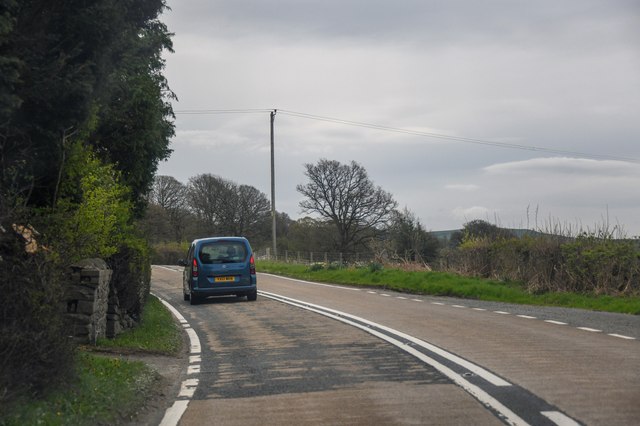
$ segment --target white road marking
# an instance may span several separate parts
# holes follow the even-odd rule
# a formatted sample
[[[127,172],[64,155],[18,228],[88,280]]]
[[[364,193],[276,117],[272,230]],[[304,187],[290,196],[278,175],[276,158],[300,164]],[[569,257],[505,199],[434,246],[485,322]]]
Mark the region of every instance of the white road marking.
[[[480,311],[485,311],[487,310],[483,308],[479,308],[476,307],[472,308],[473,310]]]
[[[419,302],[423,302],[423,300],[419,299],[411,299],[412,301]]]
[[[382,293],[381,292],[380,296],[387,297],[391,297],[391,295]]]
[[[504,315],[510,315],[510,313],[505,311],[493,311],[494,313]]]
[[[444,306],[445,304],[446,303],[436,302],[431,302],[431,304],[436,305]]]
[[[197,387],[199,383],[199,379],[187,379],[182,382],[180,391],[178,395],[178,397],[184,397],[189,398],[193,397],[194,394]]]
[[[477,386],[469,382],[459,374],[430,357],[420,352],[411,346],[392,337],[354,321],[358,321],[375,327],[398,336],[435,353],[465,368],[497,386],[511,386],[511,384],[478,366],[444,350],[412,336],[354,315],[272,293],[260,291],[262,296],[305,309],[335,319],[363,330],[398,347],[435,368],[483,404],[496,410],[509,425],[525,426],[529,424],[508,408]]]
[[[297,279],[266,273],[260,272],[260,274],[286,280],[299,282],[313,285],[333,288],[350,291],[361,291],[361,289],[357,288],[341,286],[329,284],[314,282]]]
[[[190,400],[176,400],[172,407],[168,408],[159,426],[176,426],[186,410]]]
[[[398,296],[395,298],[402,300],[407,300],[407,299],[406,297]]]
[[[544,320],[544,322],[545,322],[557,325],[567,325],[567,323],[554,320]]]
[[[512,386],[510,383],[483,368],[427,342],[402,332],[351,314],[326,307],[291,298],[278,294],[260,291],[263,296],[268,297],[328,316],[358,327],[370,332],[376,331],[370,328],[349,320],[354,320],[393,334],[411,342],[451,361],[481,377],[490,383],[496,386]]]
[[[610,333],[607,335],[614,337],[620,338],[628,340],[636,340],[636,338],[634,337],[622,335],[614,333]]]
[[[466,306],[460,305],[451,305],[452,307],[459,308],[466,308]]]
[[[181,388],[177,398],[186,398],[176,400],[172,406],[167,409],[159,426],[176,426],[187,408],[191,398],[192,398],[199,383],[197,377],[184,380],[181,384]],[[188,365],[187,375],[191,375],[200,373],[201,364],[195,364],[201,362],[201,343],[196,333],[183,316],[170,304],[158,296],[154,294],[167,308],[177,319],[181,323],[189,338],[190,342],[190,350],[189,363],[193,365]]]
[[[588,327],[577,327],[578,329],[591,332],[602,332],[602,330],[590,328]]]
[[[372,294],[377,294],[377,292],[373,291],[367,291],[367,293]]]
[[[558,426],[579,426],[579,423],[578,423],[564,414],[560,412],[554,411],[542,411],[541,414],[548,418]]]
[[[201,352],[201,346],[200,341],[197,335],[193,329],[189,328],[185,330],[187,333],[189,337],[190,341],[190,353],[193,354],[200,354]]]
[[[516,316],[521,318],[528,319],[536,319],[538,318],[534,316],[524,315],[518,315]]]

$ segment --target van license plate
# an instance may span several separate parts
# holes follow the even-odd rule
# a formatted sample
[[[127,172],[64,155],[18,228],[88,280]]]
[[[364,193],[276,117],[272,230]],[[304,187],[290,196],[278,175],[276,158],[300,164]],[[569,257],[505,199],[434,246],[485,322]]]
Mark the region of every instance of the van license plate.
[[[231,276],[223,276],[219,277],[215,277],[214,281],[217,282],[231,282],[235,281],[235,277]]]

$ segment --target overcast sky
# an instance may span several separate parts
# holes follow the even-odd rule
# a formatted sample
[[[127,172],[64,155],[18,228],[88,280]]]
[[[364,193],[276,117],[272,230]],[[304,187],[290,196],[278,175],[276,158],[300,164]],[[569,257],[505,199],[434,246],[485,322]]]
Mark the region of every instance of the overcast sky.
[[[174,34],[174,54],[167,54],[165,75],[179,99],[173,106],[177,114],[172,158],[160,164],[159,174],[172,176],[184,183],[194,176],[207,172],[260,189],[270,198],[269,110],[278,109],[275,120],[276,208],[297,220],[301,215],[296,184],[305,183],[304,164],[317,162],[321,158],[362,164],[375,184],[392,193],[399,204],[415,213],[427,230],[455,229],[476,218],[507,227],[564,227],[592,229],[608,223],[622,225],[628,236],[640,235],[640,3],[636,0],[444,0],[167,0],[171,9],[161,17]],[[392,128],[396,131],[337,123],[333,119]],[[181,111],[240,110],[234,113],[186,114]],[[455,139],[437,138],[430,134],[451,136]]]

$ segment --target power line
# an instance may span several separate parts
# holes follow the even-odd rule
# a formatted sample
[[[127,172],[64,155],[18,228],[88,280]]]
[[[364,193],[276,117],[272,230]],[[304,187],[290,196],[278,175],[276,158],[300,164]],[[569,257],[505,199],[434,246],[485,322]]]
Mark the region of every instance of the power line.
[[[273,109],[195,109],[191,110],[180,110],[174,111],[174,114],[179,115],[196,115],[219,114],[235,114],[258,113],[264,113],[273,111]]]
[[[284,115],[312,120],[365,128],[376,130],[444,140],[510,149],[514,149],[574,156],[595,159],[604,159],[640,163],[640,159],[632,157],[619,156],[603,154],[594,154],[576,151],[564,150],[527,145],[493,141],[475,138],[462,137],[393,127],[329,117],[287,110],[278,109],[278,112]],[[197,114],[262,113],[271,112],[275,109],[212,109],[208,110],[191,110],[175,111],[174,114]]]

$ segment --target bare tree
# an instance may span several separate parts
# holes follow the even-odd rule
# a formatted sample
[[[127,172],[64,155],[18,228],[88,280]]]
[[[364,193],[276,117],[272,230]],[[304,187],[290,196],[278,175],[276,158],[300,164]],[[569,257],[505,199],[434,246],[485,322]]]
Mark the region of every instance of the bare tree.
[[[160,207],[164,211],[173,230],[176,241],[180,241],[184,238],[185,220],[188,215],[187,204],[187,187],[173,177],[161,175],[155,178],[149,197],[150,203]]]
[[[316,164],[305,164],[305,174],[310,180],[306,185],[297,185],[297,190],[308,199],[299,203],[304,212],[310,213],[314,212],[332,221],[338,231],[339,241],[336,241],[336,248],[344,253],[351,250],[376,233],[380,227],[386,225],[392,212],[397,205],[391,194],[374,185],[369,178],[365,169],[353,160],[348,166],[333,160],[322,159]]]
[[[209,174],[202,174],[190,179],[189,188],[189,205],[196,216],[205,223],[207,232],[211,234],[222,234],[244,236],[251,238],[257,238],[264,229],[264,222],[269,220],[270,204],[265,194],[252,186],[240,185],[220,177]]]

